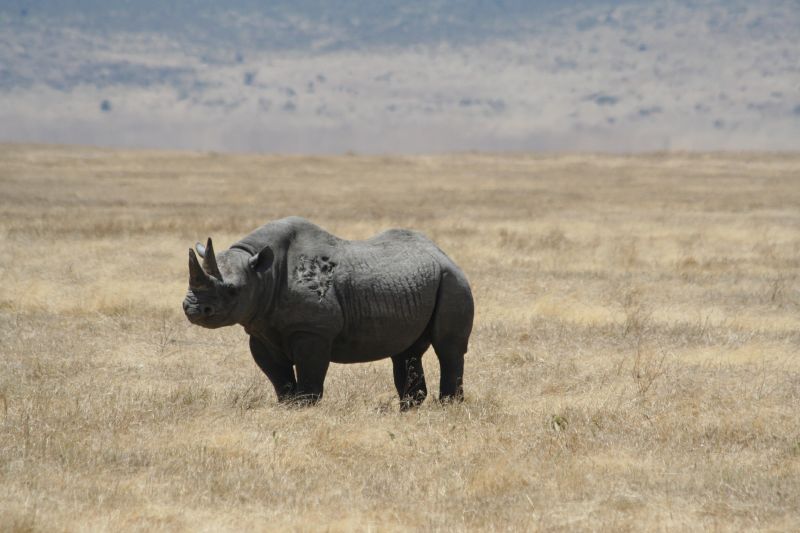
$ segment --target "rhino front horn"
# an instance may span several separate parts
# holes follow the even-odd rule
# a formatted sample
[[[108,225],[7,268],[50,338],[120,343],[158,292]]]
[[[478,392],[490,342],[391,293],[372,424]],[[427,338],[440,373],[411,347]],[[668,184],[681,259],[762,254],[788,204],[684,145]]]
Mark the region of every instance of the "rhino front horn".
[[[222,277],[218,267],[214,252],[211,238],[209,236],[203,255],[203,265],[205,272],[221,281]]]
[[[210,278],[203,270],[200,265],[194,250],[190,248],[189,251],[189,270],[190,276],[189,283],[190,287],[195,288],[207,287],[211,282]]]

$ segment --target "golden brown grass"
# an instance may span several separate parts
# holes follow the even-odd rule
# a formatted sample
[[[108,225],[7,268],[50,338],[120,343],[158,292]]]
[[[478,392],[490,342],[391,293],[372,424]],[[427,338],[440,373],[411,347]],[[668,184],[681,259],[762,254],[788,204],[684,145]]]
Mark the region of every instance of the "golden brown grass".
[[[615,156],[456,155],[428,157],[291,157],[155,152],[9,145],[0,148],[0,530],[319,530],[658,530],[797,530],[800,523],[800,155],[742,154]],[[270,386],[252,362],[240,327],[213,331],[188,326],[180,307],[187,281],[186,248],[210,234],[222,248],[263,222],[290,214],[304,215],[344,238],[363,238],[394,225],[420,229],[438,242],[466,270],[475,291],[477,314],[465,378],[466,403],[444,407],[430,400],[416,412],[399,414],[388,362],[331,367],[322,404],[306,409],[277,406]],[[434,355],[425,358],[428,381],[435,393],[438,370]]]

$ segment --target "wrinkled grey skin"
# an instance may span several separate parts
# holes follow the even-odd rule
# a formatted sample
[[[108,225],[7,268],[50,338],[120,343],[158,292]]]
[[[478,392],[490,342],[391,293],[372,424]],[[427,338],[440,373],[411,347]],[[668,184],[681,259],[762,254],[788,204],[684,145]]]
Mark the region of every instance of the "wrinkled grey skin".
[[[432,242],[417,232],[393,229],[363,241],[341,240],[301,217],[292,217],[268,223],[217,255],[209,238],[206,246],[196,245],[203,262],[202,268],[193,250],[189,250],[190,286],[182,307],[191,323],[209,328],[241,324],[250,336],[250,350],[256,362],[274,385],[279,401],[315,402],[322,397],[324,379],[330,362],[357,363],[392,357],[395,383],[403,409],[420,404],[428,394],[420,358],[432,343],[441,367],[440,399],[463,399],[462,380],[464,359],[472,327],[474,306],[470,288],[464,273]]]

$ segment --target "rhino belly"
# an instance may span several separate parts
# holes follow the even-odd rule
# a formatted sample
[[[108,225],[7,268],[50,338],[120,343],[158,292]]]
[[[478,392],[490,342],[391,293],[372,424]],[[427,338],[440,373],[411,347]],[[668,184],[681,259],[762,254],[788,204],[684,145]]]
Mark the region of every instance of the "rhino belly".
[[[382,320],[364,321],[358,331],[354,333],[341,335],[333,342],[331,361],[339,363],[352,363],[373,361],[385,358],[402,352],[414,343],[426,330],[430,317],[413,322]]]

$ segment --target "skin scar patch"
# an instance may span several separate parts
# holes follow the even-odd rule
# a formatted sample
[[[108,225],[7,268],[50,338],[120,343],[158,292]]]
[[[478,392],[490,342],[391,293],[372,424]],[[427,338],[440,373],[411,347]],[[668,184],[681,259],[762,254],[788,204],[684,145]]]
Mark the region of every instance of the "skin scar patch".
[[[301,254],[297,265],[294,270],[294,277],[297,283],[304,286],[313,291],[322,299],[332,284],[332,277],[336,264],[325,256],[310,258]]]

